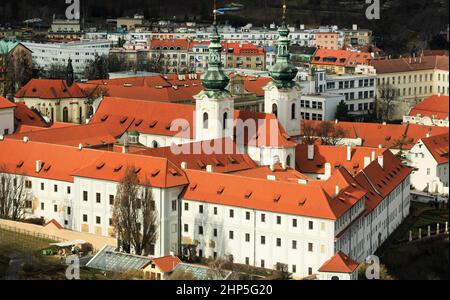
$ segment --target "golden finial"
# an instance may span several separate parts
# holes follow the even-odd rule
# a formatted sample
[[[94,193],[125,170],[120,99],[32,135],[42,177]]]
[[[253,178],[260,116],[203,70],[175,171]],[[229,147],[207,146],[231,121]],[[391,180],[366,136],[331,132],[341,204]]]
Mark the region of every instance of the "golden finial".
[[[214,8],[213,11],[214,21],[214,25],[218,24],[217,23],[217,9],[216,0],[214,0],[213,7]]]
[[[286,15],[287,9],[286,0],[283,0],[283,8],[282,6],[283,10],[283,21],[287,20],[286,19]]]

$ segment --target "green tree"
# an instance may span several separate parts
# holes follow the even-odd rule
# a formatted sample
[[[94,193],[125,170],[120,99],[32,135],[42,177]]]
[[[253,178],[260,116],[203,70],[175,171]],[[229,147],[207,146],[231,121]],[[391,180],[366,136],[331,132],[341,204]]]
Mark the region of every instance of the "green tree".
[[[335,116],[337,120],[342,121],[348,121],[349,119],[348,109],[346,104],[344,100],[342,100],[338,105],[336,110],[336,114]]]

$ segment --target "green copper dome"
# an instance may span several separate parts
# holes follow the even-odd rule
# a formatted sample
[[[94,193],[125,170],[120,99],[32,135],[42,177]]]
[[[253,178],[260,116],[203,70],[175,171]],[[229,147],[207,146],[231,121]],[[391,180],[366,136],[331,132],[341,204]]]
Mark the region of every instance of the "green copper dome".
[[[294,80],[298,72],[297,68],[292,64],[290,62],[290,56],[289,49],[290,43],[289,34],[290,32],[285,22],[285,17],[283,17],[283,21],[282,25],[278,28],[279,36],[277,46],[277,58],[276,63],[270,70],[270,75],[272,78],[275,85],[279,88],[292,88],[295,84]]]
[[[209,57],[207,71],[201,76],[201,80],[206,91],[224,91],[229,83],[229,79],[226,75],[222,69],[223,65],[221,61],[221,53],[223,48],[221,44],[221,38],[218,32],[216,23],[214,23],[214,28],[213,32],[210,37],[211,42],[209,46]]]

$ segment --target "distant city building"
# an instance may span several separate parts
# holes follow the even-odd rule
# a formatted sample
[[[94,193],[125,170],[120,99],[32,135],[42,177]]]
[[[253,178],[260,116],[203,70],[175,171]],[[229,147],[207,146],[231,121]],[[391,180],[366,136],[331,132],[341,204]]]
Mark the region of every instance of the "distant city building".
[[[368,65],[372,57],[371,57],[370,53],[362,52],[355,52],[344,50],[338,50],[318,49],[313,58],[310,65],[327,70],[327,72],[337,74],[342,74],[355,73],[357,66],[362,65]]]
[[[55,19],[54,18],[51,27],[48,32],[48,39],[80,39],[84,37],[84,33],[81,27],[80,20]]]
[[[23,66],[28,65],[31,69],[33,61],[32,55],[32,51],[22,43],[15,41],[0,40],[0,95],[4,95],[9,93],[18,87],[6,86],[8,73],[9,71],[12,76],[11,72],[19,72],[19,63],[23,65]]]

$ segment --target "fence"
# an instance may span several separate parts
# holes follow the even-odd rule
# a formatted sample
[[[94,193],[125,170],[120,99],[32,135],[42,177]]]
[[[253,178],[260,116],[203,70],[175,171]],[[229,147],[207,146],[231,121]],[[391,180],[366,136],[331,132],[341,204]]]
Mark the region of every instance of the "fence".
[[[45,240],[47,240],[50,242],[63,242],[68,240],[60,237],[56,236],[29,230],[23,228],[19,228],[3,224],[0,224],[0,229],[1,229],[12,232],[29,236]]]

